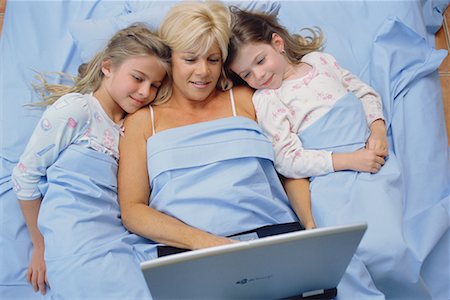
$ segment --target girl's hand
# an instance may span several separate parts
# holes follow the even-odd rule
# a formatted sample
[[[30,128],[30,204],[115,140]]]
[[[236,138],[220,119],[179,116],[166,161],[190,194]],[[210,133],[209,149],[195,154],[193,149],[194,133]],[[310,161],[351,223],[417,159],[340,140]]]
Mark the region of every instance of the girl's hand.
[[[366,143],[366,149],[374,151],[376,155],[384,157],[388,156],[388,142],[385,124],[383,120],[379,119],[372,123],[370,127],[371,133]]]
[[[350,165],[350,169],[355,171],[364,172],[377,173],[384,164],[385,162],[383,156],[378,155],[374,150],[370,150],[365,148],[362,148],[351,153]]]
[[[377,173],[384,164],[385,162],[384,157],[379,155],[373,150],[365,148],[360,149],[349,153],[333,153],[332,155],[333,167],[335,171],[352,170],[356,171],[363,172]]]
[[[35,247],[33,250],[30,263],[28,268],[27,275],[27,281],[32,285],[35,292],[40,291],[44,296],[46,293],[46,286],[49,286],[46,271],[46,266],[44,258],[44,247]]]

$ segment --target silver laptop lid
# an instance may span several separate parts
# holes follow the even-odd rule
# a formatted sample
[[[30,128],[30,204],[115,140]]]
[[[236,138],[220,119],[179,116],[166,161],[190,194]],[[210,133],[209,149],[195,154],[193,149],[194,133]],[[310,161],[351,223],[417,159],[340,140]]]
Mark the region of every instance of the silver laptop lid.
[[[319,293],[325,290],[335,288],[339,282],[367,227],[365,223],[321,228],[311,230],[288,233],[233,244],[176,254],[141,263],[141,268],[152,295],[155,299],[275,299]]]

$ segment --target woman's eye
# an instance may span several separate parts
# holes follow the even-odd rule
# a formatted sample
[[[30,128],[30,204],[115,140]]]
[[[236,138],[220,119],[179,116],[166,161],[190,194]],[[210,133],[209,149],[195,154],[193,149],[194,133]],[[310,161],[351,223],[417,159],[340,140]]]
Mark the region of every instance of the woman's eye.
[[[257,64],[259,65],[264,63],[265,58],[260,58],[262,59],[258,60]]]
[[[244,80],[247,79],[250,75],[250,73],[246,73],[245,74],[244,73],[242,77]]]
[[[208,60],[212,63],[216,63],[220,62],[220,59],[219,59],[213,58],[215,59],[210,59]]]
[[[134,75],[132,75],[132,76],[135,80],[140,82],[141,81],[143,80],[138,76]]]

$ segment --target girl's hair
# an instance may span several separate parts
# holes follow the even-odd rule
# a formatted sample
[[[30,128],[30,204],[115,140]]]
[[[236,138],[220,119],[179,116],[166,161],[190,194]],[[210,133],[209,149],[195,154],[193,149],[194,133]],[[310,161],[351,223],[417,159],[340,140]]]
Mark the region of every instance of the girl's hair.
[[[191,51],[200,55],[206,53],[214,43],[217,43],[221,51],[222,65],[222,72],[216,87],[224,91],[231,88],[232,84],[226,75],[223,65],[228,55],[228,46],[231,33],[230,28],[230,13],[228,8],[222,4],[214,1],[200,2],[195,2],[187,1],[176,5],[170,10],[159,28],[159,35],[168,46],[174,51]]]
[[[164,80],[163,84],[159,89],[155,101],[163,101],[170,96],[170,76],[171,50],[155,33],[151,31],[143,24],[135,24],[117,32],[109,41],[106,47],[95,55],[89,62],[81,65],[78,70],[78,76],[72,77],[74,85],[50,84],[47,82],[42,74],[37,75],[42,85],[35,87],[45,101],[36,104],[42,106],[53,104],[57,99],[66,94],[74,92],[83,94],[94,92],[99,88],[103,79],[102,64],[105,60],[109,60],[112,66],[117,67],[121,65],[126,59],[135,56],[154,55],[160,59],[162,65],[166,70],[168,74]],[[64,73],[59,75],[67,76]]]
[[[231,64],[235,58],[238,50],[244,45],[252,43],[262,43],[271,44],[272,40],[272,36],[275,32],[284,40],[284,48],[285,54],[290,63],[295,64],[299,64],[304,55],[313,51],[321,50],[323,45],[323,35],[321,29],[317,27],[313,28],[304,28],[300,31],[307,31],[311,35],[305,36],[298,34],[289,34],[286,28],[280,25],[276,17],[271,15],[255,12],[250,12],[239,9],[238,7],[230,6],[231,16],[231,27],[232,35],[229,46],[227,65]]]

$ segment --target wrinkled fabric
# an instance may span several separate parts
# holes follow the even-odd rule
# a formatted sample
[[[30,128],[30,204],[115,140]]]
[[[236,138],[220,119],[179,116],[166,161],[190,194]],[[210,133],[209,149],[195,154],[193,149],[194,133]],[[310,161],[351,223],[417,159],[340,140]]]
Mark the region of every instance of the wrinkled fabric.
[[[51,299],[51,290],[44,296],[39,293],[35,293],[31,285],[26,281],[26,277],[29,259],[31,257],[32,245],[30,237],[16,196],[12,189],[12,183],[9,176],[0,179],[0,299]],[[0,159],[1,174],[8,170],[12,170],[13,164],[8,161]]]
[[[356,222],[364,222],[368,223],[368,228],[355,254],[366,266],[377,288],[388,298],[426,299],[428,294],[420,282],[415,282],[419,276],[421,264],[414,256],[403,231],[403,203],[402,190],[403,186],[400,166],[391,148],[389,156],[378,173],[374,174],[364,172],[348,171],[341,171],[311,178],[311,188],[312,208],[315,219],[318,226],[330,226]],[[318,149],[341,153],[351,152],[363,148],[370,132],[366,122],[363,105],[353,93],[349,93],[343,97],[318,121],[298,135],[307,149]]]
[[[47,273],[53,296],[57,299],[92,299],[96,298],[121,299],[150,299],[150,295],[139,266],[139,262],[131,244],[140,239],[126,230],[121,223],[119,207],[117,200],[117,163],[111,156],[73,144],[60,154],[58,160],[47,171],[47,181],[40,185],[43,197],[38,220],[38,226],[44,238]]]
[[[450,299],[450,289],[450,163],[448,142],[444,119],[441,89],[439,83],[437,69],[448,53],[444,50],[437,50],[427,44],[426,40],[398,19],[391,19],[386,21],[380,29],[374,41],[372,55],[368,70],[371,83],[382,96],[385,113],[389,126],[389,141],[401,167],[402,185],[401,189],[404,206],[403,211],[403,224],[405,237],[413,254],[414,260],[421,272],[410,274],[411,280],[422,281],[434,299]]]
[[[287,197],[274,169],[273,162],[274,156],[271,144],[254,121],[241,117],[231,117],[162,131],[149,139],[147,145],[148,168],[152,191],[150,206],[175,217],[192,226],[223,236],[252,229],[266,225],[291,222],[297,219],[289,205]],[[368,295],[384,299],[383,295],[377,290],[364,264],[354,257],[351,262],[353,273],[344,273],[345,282],[338,287],[338,294],[349,295],[361,299]],[[156,258],[155,245],[150,250],[148,246],[139,253],[148,259]],[[141,245],[135,245],[139,250]]]
[[[401,94],[394,90],[396,102],[390,116],[390,132],[391,144],[401,165],[404,178],[406,211],[405,218],[411,233],[419,241],[424,240],[416,251],[423,260],[422,274],[426,284],[433,293],[435,299],[450,299],[450,279],[448,219],[450,161],[437,68],[445,55],[445,50],[437,51],[426,45],[434,45],[434,35],[426,31],[437,29],[443,21],[439,8],[448,6],[448,0],[428,1],[385,1],[382,5],[377,1],[283,1],[278,18],[294,33],[301,28],[319,25],[327,37],[326,51],[332,53],[340,63],[376,88],[388,102],[393,100],[389,93],[396,74],[406,75],[402,71],[404,67],[412,71],[419,68],[425,70],[403,82],[406,87]],[[31,299],[35,295],[25,278],[31,244],[17,200],[11,189],[10,174],[42,112],[23,107],[31,101],[37,101],[38,97],[29,88],[36,71],[61,71],[75,74],[81,61],[78,48],[68,31],[69,24],[88,18],[100,20],[121,15],[124,11],[123,1],[8,1],[0,43],[3,60],[0,71],[3,81],[2,90],[2,116],[0,128],[3,139],[0,145],[0,298],[5,299]],[[389,39],[392,26],[381,26],[393,15],[413,30],[400,29],[393,39]],[[360,28],[350,34],[345,34],[349,28]],[[30,41],[35,45],[36,51],[30,51]],[[420,218],[422,212],[433,218]],[[27,297],[21,297],[22,291],[28,291]],[[40,55],[43,48],[48,55]]]
[[[147,164],[152,191],[149,206],[177,218],[189,225],[221,236],[225,236],[267,225],[292,222],[298,220],[290,206],[286,195],[273,166],[273,151],[270,143],[262,133],[255,121],[242,117],[230,117],[171,129],[160,132],[150,138],[147,143]],[[156,258],[155,246],[152,250],[146,249],[146,258],[151,259]]]

